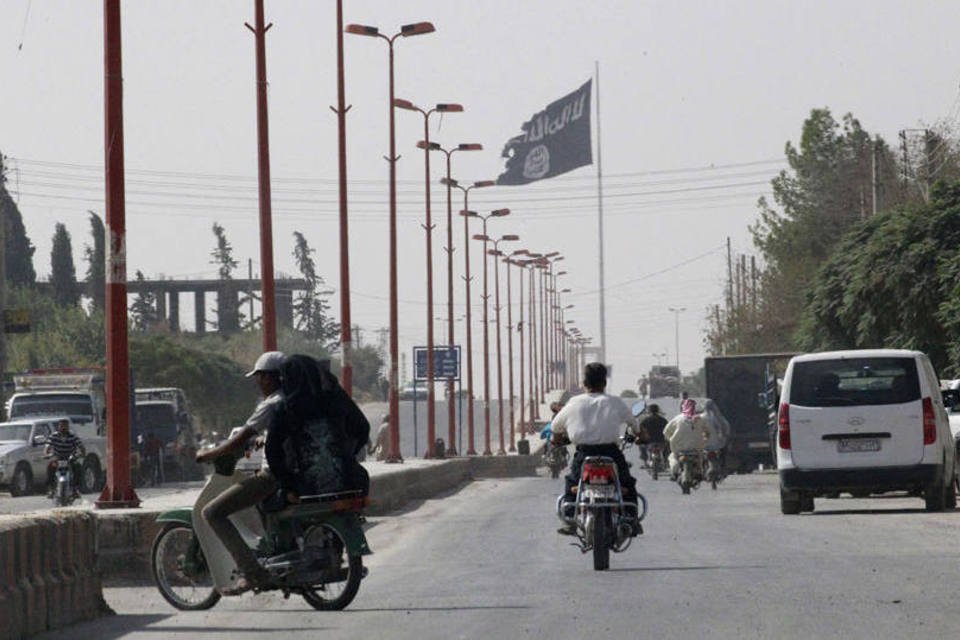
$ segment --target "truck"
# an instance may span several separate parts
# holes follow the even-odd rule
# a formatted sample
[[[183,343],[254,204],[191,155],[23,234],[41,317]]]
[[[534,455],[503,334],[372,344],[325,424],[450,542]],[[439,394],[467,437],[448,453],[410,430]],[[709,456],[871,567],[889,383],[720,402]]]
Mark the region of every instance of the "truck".
[[[675,366],[656,365],[651,368],[648,378],[648,397],[653,398],[671,397],[678,398],[680,395],[681,377],[679,368]]]
[[[182,389],[169,387],[135,389],[135,414],[131,439],[135,446],[144,442],[151,433],[163,443],[163,454],[162,459],[165,477],[177,475],[183,480],[203,479],[202,469],[194,462],[196,451],[196,436],[186,395]]]
[[[787,363],[794,353],[764,353],[729,356],[712,356],[704,359],[706,397],[712,399],[731,426],[731,435],[727,448],[727,469],[739,472],[749,472],[763,465],[772,468],[775,464],[775,449],[771,444],[776,421],[776,416],[778,380],[782,379]]]

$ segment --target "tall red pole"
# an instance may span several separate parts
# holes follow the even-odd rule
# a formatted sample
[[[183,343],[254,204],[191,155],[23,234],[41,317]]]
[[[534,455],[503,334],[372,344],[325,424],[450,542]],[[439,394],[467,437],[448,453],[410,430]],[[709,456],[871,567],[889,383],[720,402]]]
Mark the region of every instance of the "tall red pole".
[[[453,233],[452,201],[451,162],[452,151],[445,153],[446,157],[447,221],[447,243],[445,248],[447,255],[447,300],[448,334],[447,339],[448,347],[452,352],[455,346],[454,325],[454,316]],[[455,386],[454,379],[450,378],[447,382],[448,436],[446,455],[451,456],[457,455],[455,423],[456,419],[455,406]]]
[[[434,338],[433,289],[432,236],[434,226],[432,222],[430,186],[430,167],[429,112],[424,112],[424,139],[426,143],[424,147],[425,167],[425,212],[426,222],[423,226],[426,236],[427,337],[427,442],[424,458],[434,458],[434,444],[436,437],[435,422],[436,418],[435,403]]]
[[[516,452],[515,443],[515,425],[514,398],[513,391],[514,387],[513,374],[513,345],[512,336],[513,330],[511,302],[511,262],[509,258],[505,258],[505,262],[506,266],[505,271],[507,282],[507,318],[508,356],[508,394],[510,425],[510,433],[508,450],[511,452]]]
[[[389,177],[389,258],[390,262],[389,275],[389,286],[390,308],[389,313],[390,331],[389,346],[390,350],[389,411],[390,448],[386,462],[402,462],[399,437],[399,394],[398,390],[399,372],[398,314],[397,229],[396,192],[396,163],[398,159],[395,148],[394,67],[394,54],[393,39],[387,39],[389,46],[389,151],[388,162],[390,166]]]
[[[546,312],[547,307],[546,302],[546,268],[541,270],[540,279],[540,309],[541,307],[540,319],[540,396],[539,400],[542,405],[546,400],[546,361],[546,331],[547,327],[546,320],[547,317]]]
[[[334,110],[337,115],[338,123],[339,196],[340,297],[341,311],[340,341],[341,345],[341,384],[347,394],[352,396],[352,337],[350,293],[348,216],[347,193],[346,140],[346,114],[350,107],[345,105],[345,86],[342,0],[337,0],[337,52],[338,74],[337,86],[338,96],[338,106]]]
[[[530,398],[530,411],[531,421],[539,417],[538,410],[536,380],[535,369],[536,371],[536,346],[537,334],[536,315],[535,292],[535,275],[537,271],[536,263],[530,265],[530,270],[528,276],[528,281],[529,285],[528,289],[529,303],[528,317],[529,337],[529,365],[528,369]]]
[[[255,27],[245,24],[255,35],[257,99],[258,184],[262,303],[262,343],[264,351],[272,351],[277,349],[277,337],[273,259],[271,199],[270,177],[266,66],[265,51],[265,34],[272,27],[272,23],[265,26],[263,0],[254,0],[255,8]]]
[[[124,155],[120,0],[104,0],[105,134],[105,202],[106,206],[107,258],[105,297],[106,379],[106,394],[108,429],[107,465],[106,484],[96,504],[97,508],[114,508],[137,507],[141,503],[132,486],[130,470],[130,386],[127,322]]]
[[[504,414],[502,356],[501,325],[500,310],[501,312],[499,281],[499,255],[498,242],[494,242],[493,259],[495,267],[495,306],[496,340],[497,371],[498,381],[498,423],[499,445],[497,455],[506,455],[504,444]]]
[[[465,280],[466,336],[467,382],[467,406],[468,442],[467,455],[476,455],[475,443],[474,398],[473,372],[472,327],[472,310],[470,260],[470,241],[469,226],[470,218],[468,204],[469,187],[464,190],[464,230]]]
[[[523,281],[526,274],[525,264],[521,262],[517,264],[520,268],[519,289],[518,297],[519,299],[519,320],[517,329],[519,334],[519,417],[518,427],[521,433],[521,440],[526,440],[526,430],[524,417],[525,413],[524,374],[525,369],[524,364],[525,355],[524,342],[524,296]]]
[[[487,242],[487,218],[483,217],[483,298],[484,302],[483,323],[484,357],[484,385],[485,389],[484,406],[485,431],[484,436],[485,447],[483,452],[485,456],[492,454],[490,446],[490,377],[489,354],[489,328],[488,305],[489,296],[488,291]]]

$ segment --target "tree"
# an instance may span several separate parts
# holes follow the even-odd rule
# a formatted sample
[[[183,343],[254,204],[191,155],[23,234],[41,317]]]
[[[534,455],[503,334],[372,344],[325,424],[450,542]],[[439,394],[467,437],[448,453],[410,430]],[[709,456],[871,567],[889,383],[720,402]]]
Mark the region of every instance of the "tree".
[[[157,305],[156,295],[153,292],[145,291],[136,295],[133,302],[130,307],[130,320],[134,330],[143,333],[147,332],[152,325],[158,320]],[[137,282],[142,283],[146,280],[141,270],[137,270],[135,276]]]
[[[58,222],[55,227],[55,232],[53,238],[51,254],[51,283],[55,302],[62,306],[75,306],[79,304],[80,292],[76,277],[76,273],[72,250],[71,237],[64,224]]]
[[[904,206],[864,221],[841,239],[830,258],[819,271],[810,292],[798,335],[800,348],[807,350],[892,347],[922,350],[929,355],[938,371],[957,372],[960,352],[960,249],[960,181],[950,184],[938,183],[931,189],[931,204]]]
[[[210,263],[218,266],[218,275],[221,280],[231,280],[233,271],[238,266],[238,262],[233,258],[233,248],[226,237],[225,230],[219,223],[215,222],[212,227],[217,243],[211,254],[212,259]]]
[[[294,311],[297,318],[295,327],[308,337],[318,342],[329,350],[339,342],[339,324],[329,317],[329,304],[328,299],[334,290],[327,289],[323,278],[317,274],[313,254],[315,250],[311,248],[302,233],[294,231],[295,245],[293,253],[297,266],[307,283],[307,288],[294,303]]]
[[[382,385],[385,362],[381,354],[377,348],[371,345],[365,345],[354,349],[351,355],[351,362],[353,369],[353,384],[354,396],[359,400],[379,400]]]
[[[7,282],[14,287],[32,287],[36,282],[36,274],[32,262],[35,249],[27,236],[20,211],[0,180],[0,219],[5,225],[5,262]]]
[[[88,211],[91,229],[92,245],[85,246],[85,252],[88,263],[86,278],[94,309],[104,310],[105,306],[105,228],[102,220],[94,211]]]

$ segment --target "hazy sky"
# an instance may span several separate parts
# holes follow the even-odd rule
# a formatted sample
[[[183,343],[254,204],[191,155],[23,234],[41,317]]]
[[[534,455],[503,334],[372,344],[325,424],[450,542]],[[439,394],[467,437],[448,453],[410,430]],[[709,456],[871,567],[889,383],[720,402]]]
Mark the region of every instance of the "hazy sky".
[[[784,142],[797,139],[803,119],[813,107],[830,107],[836,116],[852,111],[868,130],[894,141],[899,129],[956,115],[960,59],[960,5],[954,2],[810,1],[675,2],[539,0],[429,1],[345,0],[345,20],[393,30],[406,23],[430,19],[437,32],[397,42],[396,95],[422,105],[460,101],[467,111],[431,120],[431,137],[446,146],[480,141],[485,151],[455,155],[453,176],[465,182],[493,178],[502,170],[501,147],[534,112],[588,80],[599,60],[606,223],[608,359],[615,365],[614,391],[630,386],[664,352],[675,358],[673,307],[686,307],[680,321],[680,364],[686,371],[702,365],[706,307],[723,301],[726,236],[737,251],[751,251],[748,226],[756,217],[755,203],[783,163]],[[223,224],[241,262],[258,258],[254,58],[253,37],[242,24],[253,19],[253,0],[141,0],[123,3],[128,269],[156,277],[213,277],[211,225]],[[86,209],[103,213],[102,3],[94,0],[0,0],[0,151],[10,157],[9,182],[37,250],[35,268],[46,277],[54,223],[62,220],[72,232],[79,273],[85,271],[81,249],[89,240]],[[338,285],[336,116],[327,108],[336,101],[335,4],[332,0],[267,0],[267,20],[275,23],[267,38],[276,269],[293,274],[292,232],[301,230],[317,250],[318,267],[331,286]],[[387,325],[387,51],[382,40],[347,35],[346,46],[352,271],[353,317],[370,341],[374,330]],[[491,234],[518,233],[523,249],[563,252],[573,318],[586,335],[599,337],[595,166],[525,187],[500,187],[472,192],[470,207],[483,212],[509,206],[512,216],[491,222]],[[401,110],[397,117],[400,241],[401,353],[425,340],[423,193],[422,116]],[[433,158],[437,316],[446,316],[445,199],[438,184],[442,155]],[[457,316],[463,313],[461,221],[455,222]],[[480,252],[472,246],[475,276],[480,274]],[[193,318],[185,297],[181,317]]]

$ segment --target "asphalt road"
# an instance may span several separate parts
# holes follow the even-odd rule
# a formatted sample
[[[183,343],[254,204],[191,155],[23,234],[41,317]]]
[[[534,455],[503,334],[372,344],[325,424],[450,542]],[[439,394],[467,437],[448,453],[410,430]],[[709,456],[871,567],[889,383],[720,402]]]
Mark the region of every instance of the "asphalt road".
[[[814,514],[787,517],[779,514],[775,474],[729,477],[716,492],[703,488],[686,497],[668,480],[639,482],[651,505],[645,533],[628,551],[612,558],[609,572],[593,572],[591,560],[554,532],[558,524],[552,511],[560,481],[545,477],[479,481],[446,498],[428,501],[397,516],[377,519],[367,534],[375,554],[368,559],[369,572],[354,603],[345,612],[315,612],[298,599],[266,594],[223,600],[209,612],[181,613],[170,608],[151,587],[108,589],[105,597],[118,614],[41,638],[268,638],[413,638],[592,638],[601,637],[834,638],[952,638],[959,623],[960,560],[956,550],[960,513],[926,514],[919,498],[821,500]]]

